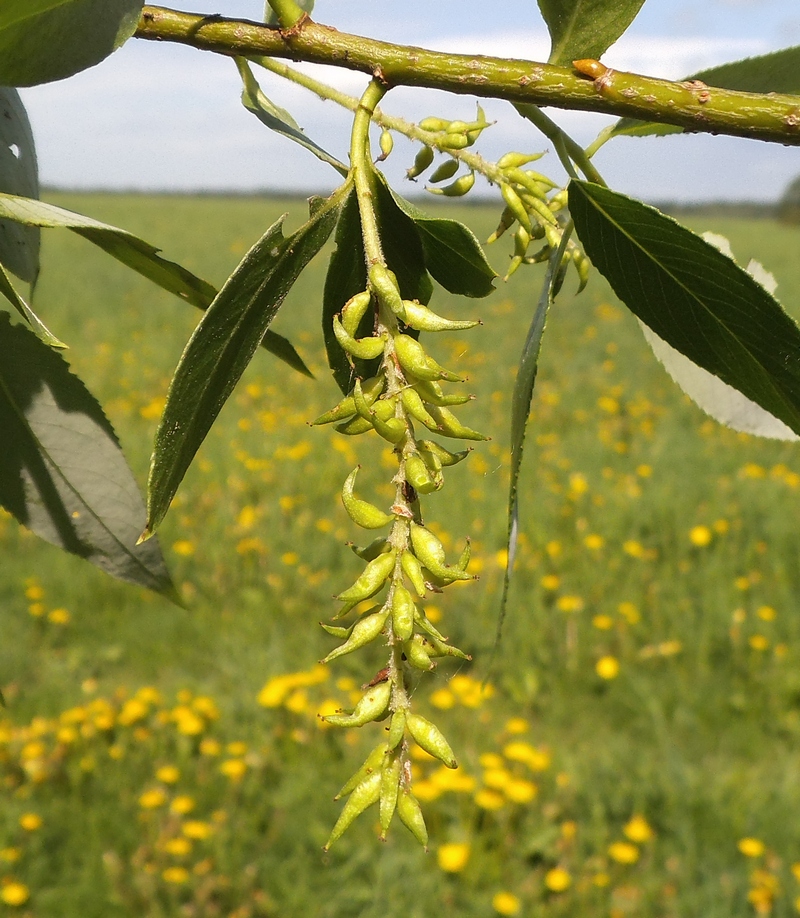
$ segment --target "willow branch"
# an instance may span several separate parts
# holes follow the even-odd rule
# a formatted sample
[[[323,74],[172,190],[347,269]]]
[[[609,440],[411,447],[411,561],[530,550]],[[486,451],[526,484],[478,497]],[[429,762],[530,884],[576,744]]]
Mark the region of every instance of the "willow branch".
[[[604,68],[600,77],[594,79],[569,68],[528,61],[444,53],[389,43],[345,33],[303,17],[292,29],[284,30],[249,21],[181,12],[145,5],[136,34],[138,38],[179,43],[228,56],[267,56],[332,65],[368,73],[389,87],[404,85],[439,89],[455,93],[503,99],[516,102],[624,116],[680,126],[688,131],[725,134],[800,146],[800,97],[783,94],[754,94],[708,87],[699,81],[674,82]]]

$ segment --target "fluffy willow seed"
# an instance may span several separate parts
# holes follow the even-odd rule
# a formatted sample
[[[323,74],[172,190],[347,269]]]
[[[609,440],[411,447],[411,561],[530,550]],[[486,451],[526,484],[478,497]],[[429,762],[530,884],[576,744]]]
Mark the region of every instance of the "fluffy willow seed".
[[[337,841],[357,817],[379,799],[381,786],[381,772],[377,771],[367,777],[353,790],[340,815],[323,850],[327,852],[335,841]]]
[[[408,714],[406,720],[407,729],[417,744],[428,753],[441,761],[449,768],[453,769],[457,768],[457,763],[451,748],[441,732],[437,727],[421,715],[413,714]]]

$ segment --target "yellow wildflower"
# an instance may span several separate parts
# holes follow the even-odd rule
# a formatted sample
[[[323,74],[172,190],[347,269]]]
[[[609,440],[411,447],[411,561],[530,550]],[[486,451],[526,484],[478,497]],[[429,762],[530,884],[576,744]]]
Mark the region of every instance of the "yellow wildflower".
[[[607,851],[610,858],[620,864],[634,864],[639,858],[640,852],[637,846],[628,842],[619,841],[613,843],[608,847]]]
[[[618,659],[613,656],[607,655],[600,658],[597,663],[595,669],[598,676],[605,680],[612,680],[618,676],[620,669],[620,665]]]
[[[562,892],[570,887],[572,880],[571,876],[566,869],[559,867],[554,867],[545,874],[544,881],[546,888],[552,892]]]
[[[4,884],[0,890],[0,899],[7,905],[14,907],[20,906],[24,904],[28,901],[30,893],[28,887],[24,884],[13,880]]]
[[[496,893],[492,900],[492,906],[497,913],[504,916],[513,916],[518,914],[521,909],[521,903],[518,897],[509,892],[503,891]]]
[[[648,841],[653,837],[654,833],[652,828],[644,817],[640,815],[634,815],[623,828],[623,833],[631,842],[643,843]]]
[[[451,873],[459,873],[465,868],[470,856],[470,846],[465,843],[448,843],[440,847],[437,853],[437,861],[439,866],[443,871]]]
[[[42,817],[35,813],[25,813],[20,817],[19,822],[20,827],[26,831],[32,832],[38,830],[43,824]]]
[[[765,853],[765,845],[761,840],[751,837],[745,837],[740,840],[737,846],[739,851],[744,855],[751,858],[759,858]]]

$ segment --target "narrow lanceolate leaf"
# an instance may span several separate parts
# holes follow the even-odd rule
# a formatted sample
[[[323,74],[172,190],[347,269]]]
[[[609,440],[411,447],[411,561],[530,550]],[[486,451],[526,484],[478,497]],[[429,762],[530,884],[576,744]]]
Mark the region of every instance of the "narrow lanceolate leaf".
[[[170,386],[164,411],[156,436],[149,481],[148,520],[144,536],[149,536],[162,520],[185,473],[213,423],[253,356],[284,299],[301,272],[322,247],[333,230],[348,186],[343,186],[296,232],[286,239],[282,232],[283,218],[276,222],[248,253],[226,282],[198,325],[182,356]]]
[[[493,279],[498,276],[488,262],[479,241],[468,227],[455,220],[431,217],[392,190],[393,199],[404,214],[413,220],[420,238],[427,270],[450,293],[472,297],[484,297],[494,291]]]
[[[67,346],[53,335],[14,287],[11,280],[1,262],[0,265],[0,292],[26,320],[43,342],[52,347],[63,348]]]
[[[14,86],[28,86],[65,78],[100,62],[133,35],[143,6],[143,0],[4,0],[0,6],[0,84]]]
[[[12,220],[23,225],[44,228],[66,228],[85,238],[118,260],[169,292],[197,306],[205,308],[212,300],[216,292],[214,287],[182,267],[159,256],[158,249],[132,234],[120,229],[43,202],[8,194],[0,194],[0,219]]]
[[[351,188],[343,202],[335,236],[335,247],[330,259],[323,294],[322,328],[328,363],[335,381],[344,394],[348,394],[352,388],[353,370],[335,336],[333,329],[333,320],[350,298],[366,289],[367,279],[360,217],[355,189]],[[372,333],[366,327],[375,320],[368,310],[359,329],[359,335]]]
[[[348,172],[347,167],[308,137],[289,112],[273,103],[262,91],[247,62],[241,58],[235,58],[243,83],[243,89],[241,98],[243,105],[267,127],[307,149],[322,161],[330,165],[344,177]]]
[[[800,45],[784,49],[760,56],[739,60],[701,71],[686,77],[686,81],[700,81],[711,87],[755,93],[773,93],[800,94]],[[675,125],[664,125],[631,118],[622,118],[613,126],[613,135],[640,136],[662,136],[673,133],[682,133],[684,129]]]
[[[626,305],[657,336],[698,366],[739,392],[795,432],[800,432],[800,329],[771,294],[759,282],[716,247],[652,207],[594,184],[574,181],[569,186],[569,207],[586,252]]]
[[[599,58],[626,30],[638,13],[645,0],[538,0],[540,10],[549,30],[552,44],[549,62],[555,64],[568,65],[574,60],[584,58]]]
[[[296,371],[309,378],[314,378],[314,375],[302,359],[290,341],[285,337],[268,329],[261,342],[261,346]]]
[[[498,621],[495,649],[499,646],[506,609],[509,586],[514,564],[519,524],[518,485],[527,426],[538,368],[538,362],[549,309],[555,297],[561,262],[571,234],[571,227],[563,232],[560,245],[550,258],[537,305],[523,349],[512,395],[511,428],[511,459],[508,509],[507,558]]]
[[[43,539],[93,563],[115,577],[175,598],[174,589],[157,543],[135,546],[145,518],[143,501],[112,428],[99,405],[77,377],[72,374],[64,360],[24,327],[12,325],[6,313],[0,313],[0,504],[20,522]]]
[[[0,87],[0,192],[38,199],[39,193],[38,168],[33,136],[27,114],[17,91],[9,87]],[[23,281],[35,286],[39,270],[40,231],[38,227],[25,225],[12,221],[0,220],[0,263]]]

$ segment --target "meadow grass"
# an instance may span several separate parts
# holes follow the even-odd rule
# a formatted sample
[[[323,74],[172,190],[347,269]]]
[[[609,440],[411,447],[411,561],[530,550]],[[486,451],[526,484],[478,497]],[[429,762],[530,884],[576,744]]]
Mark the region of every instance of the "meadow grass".
[[[426,498],[426,517],[452,553],[471,535],[477,584],[455,586],[432,603],[444,632],[475,657],[473,665],[444,664],[419,683],[414,704],[444,727],[462,765],[454,774],[418,756],[415,782],[432,834],[427,856],[399,826],[381,846],[371,814],[358,822],[325,857],[320,850],[339,809],[331,798],[377,740],[374,725],[348,735],[320,727],[319,709],[342,704],[382,665],[380,651],[316,665],[334,643],[316,624],[334,614],[331,596],[349,584],[361,568],[344,543],[358,536],[337,499],[342,480],[360,462],[359,491],[379,503],[391,495],[392,454],[372,436],[352,439],[306,424],[338,400],[322,350],[319,318],[324,256],[297,283],[273,327],[292,338],[317,379],[302,378],[265,353],[256,356],[188,475],[159,536],[188,608],[116,583],[82,562],[62,555],[2,518],[0,681],[8,704],[0,724],[0,909],[37,916],[382,916],[703,916],[790,915],[800,894],[800,674],[798,511],[800,472],[795,446],[738,435],[711,422],[678,391],[650,353],[634,321],[597,276],[582,295],[561,297],[549,319],[522,476],[522,536],[502,642],[490,669],[503,571],[510,397],[518,354],[534,307],[541,269],[523,270],[485,301],[460,301],[438,289],[434,304],[445,315],[482,317],[483,328],[430,343],[439,362],[464,369],[478,398],[462,416],[494,438],[449,472],[443,493]],[[68,359],[106,408],[141,483],[170,374],[199,315],[71,236],[46,236],[38,311],[69,346]],[[266,226],[286,209],[289,227],[303,219],[299,202],[258,199],[58,195],[56,202],[135,231],[214,283],[220,283]],[[775,223],[696,219],[695,228],[724,233],[741,261],[756,257],[775,273],[783,302],[800,304],[799,231]],[[441,209],[468,221],[483,239],[495,228],[495,208]],[[508,250],[502,241],[489,252],[501,270]]]

